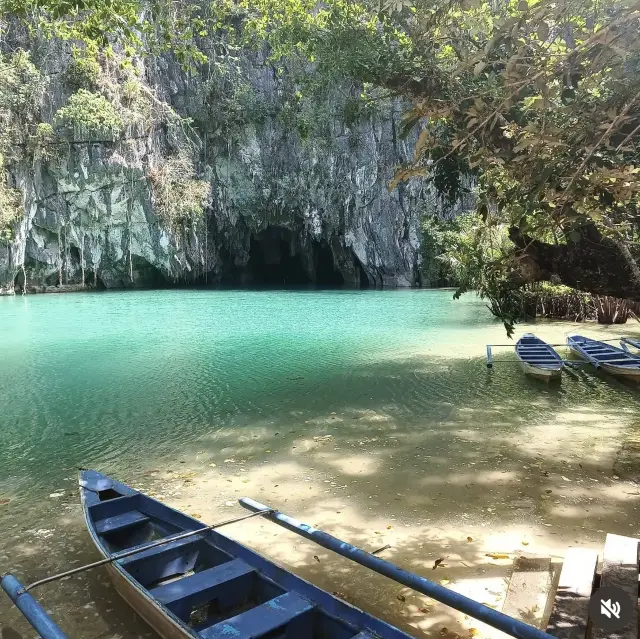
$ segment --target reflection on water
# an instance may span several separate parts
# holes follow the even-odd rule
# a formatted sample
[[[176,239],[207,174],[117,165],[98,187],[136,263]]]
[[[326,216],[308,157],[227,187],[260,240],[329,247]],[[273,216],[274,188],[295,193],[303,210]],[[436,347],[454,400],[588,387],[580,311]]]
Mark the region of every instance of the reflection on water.
[[[548,461],[549,468],[567,466],[566,472],[610,472],[633,438],[640,394],[634,387],[585,368],[565,375],[561,385],[551,386],[526,378],[514,363],[497,364],[490,374],[483,365],[485,342],[506,343],[503,327],[491,318],[483,303],[470,296],[454,303],[450,291],[344,292],[245,292],[163,291],[0,298],[0,396],[4,399],[0,425],[0,523],[5,534],[0,544],[0,566],[34,578],[95,558],[83,528],[74,487],[76,467],[95,467],[133,484],[159,490],[180,484],[183,492],[164,492],[181,507],[196,509],[208,521],[231,498],[232,464],[243,464],[245,486],[261,490],[271,482],[261,498],[296,508],[310,508],[307,496],[341,514],[335,522],[352,522],[351,536],[378,514],[392,511],[409,526],[424,525],[425,513],[440,526],[460,526],[459,512],[467,513],[466,526],[481,525],[490,491],[504,485],[500,500],[510,501],[502,522],[530,522],[570,516],[589,492],[574,490],[564,503],[543,502],[544,489],[537,474],[529,491],[516,486],[525,468]],[[43,593],[44,599],[75,637],[137,636],[150,632],[122,604],[97,572]],[[556,343],[575,330],[591,335],[615,332],[610,328],[545,322],[534,328],[541,337]],[[182,469],[210,474],[208,495],[191,495]],[[629,500],[616,506],[627,532],[637,506]],[[0,601],[0,617],[25,632],[16,616]],[[300,483],[325,473],[323,491]],[[634,327],[615,327],[620,335]],[[62,601],[75,593],[74,605]],[[500,359],[514,357],[506,348]]]

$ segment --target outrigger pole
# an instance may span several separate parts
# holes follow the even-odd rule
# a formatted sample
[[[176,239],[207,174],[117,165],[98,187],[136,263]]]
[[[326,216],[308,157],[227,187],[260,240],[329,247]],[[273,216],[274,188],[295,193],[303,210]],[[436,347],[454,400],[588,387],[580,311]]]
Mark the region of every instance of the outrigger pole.
[[[328,534],[296,520],[276,510],[272,510],[268,507],[252,499],[244,497],[238,501],[242,506],[254,512],[267,510],[266,518],[328,549],[414,590],[432,598],[510,635],[519,639],[555,639],[553,636],[438,584],[425,578],[405,570],[372,554]]]

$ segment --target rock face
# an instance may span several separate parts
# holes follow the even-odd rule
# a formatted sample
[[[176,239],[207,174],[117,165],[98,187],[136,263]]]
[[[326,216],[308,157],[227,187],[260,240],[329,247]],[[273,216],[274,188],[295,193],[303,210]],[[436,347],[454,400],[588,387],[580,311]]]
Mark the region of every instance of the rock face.
[[[400,140],[396,130],[404,105],[394,101],[381,101],[375,113],[357,119],[341,117],[345,91],[329,90],[326,100],[331,108],[316,119],[321,123],[308,135],[300,125],[300,107],[294,119],[286,120],[295,88],[259,57],[246,55],[239,72],[255,110],[229,126],[229,101],[212,89],[205,73],[194,77],[166,58],[151,59],[141,71],[144,85],[179,114],[193,118],[193,157],[200,176],[211,184],[211,197],[201,222],[177,229],[158,216],[148,173],[170,152],[170,138],[162,123],[149,127],[129,127],[124,135],[114,140],[69,137],[54,158],[29,158],[10,167],[11,180],[24,194],[25,214],[8,242],[0,243],[0,290],[39,290],[47,286],[85,285],[105,288],[183,284],[264,285],[345,285],[357,287],[420,286],[420,244],[419,221],[430,188],[418,182],[404,184],[390,193],[387,186],[395,168],[412,151],[414,139]],[[56,109],[65,104],[70,92],[60,78],[71,59],[68,53],[36,63],[50,79],[41,118],[51,123]]]

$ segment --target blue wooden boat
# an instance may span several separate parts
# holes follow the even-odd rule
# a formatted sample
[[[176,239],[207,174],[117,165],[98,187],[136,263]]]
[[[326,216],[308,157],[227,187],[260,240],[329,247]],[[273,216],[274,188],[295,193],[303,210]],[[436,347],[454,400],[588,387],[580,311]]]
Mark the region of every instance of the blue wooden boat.
[[[154,547],[107,564],[106,569],[120,595],[164,638],[237,639],[261,638],[278,639],[409,639],[409,635],[310,584],[215,530],[209,531]],[[206,525],[98,472],[87,470],[80,473],[80,490],[87,527],[98,550],[105,557],[157,540],[200,529]]]
[[[96,471],[84,470],[80,472],[80,491],[85,518],[90,535],[103,558],[96,562],[44,578],[25,587],[11,574],[1,575],[0,584],[13,602],[43,639],[68,639],[31,594],[32,589],[104,565],[118,591],[133,608],[164,638],[234,639],[411,639],[409,635],[325,592],[222,534],[216,529],[257,515],[264,517],[332,551],[519,639],[554,639],[551,635],[425,578],[405,570],[368,552],[247,498],[239,501],[252,514],[208,526]]]
[[[526,333],[516,342],[515,351],[517,356],[521,363],[524,372],[533,377],[547,381],[560,378],[564,364],[562,359],[553,347],[531,333]]]
[[[567,336],[567,344],[572,351],[595,366],[613,375],[633,380],[640,381],[640,357],[636,356],[625,350],[597,340],[578,335]]]

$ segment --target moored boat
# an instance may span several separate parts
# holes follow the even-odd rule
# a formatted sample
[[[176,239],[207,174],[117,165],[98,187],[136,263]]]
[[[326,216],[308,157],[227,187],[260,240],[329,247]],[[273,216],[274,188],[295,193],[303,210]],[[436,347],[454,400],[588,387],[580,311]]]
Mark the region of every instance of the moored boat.
[[[533,377],[547,381],[561,378],[562,370],[564,366],[563,360],[553,347],[531,333],[526,333],[520,338],[516,344],[515,349],[516,354],[521,363],[524,373]]]
[[[331,595],[278,566],[253,551],[200,522],[96,471],[85,470],[80,473],[80,491],[87,528],[98,550],[106,558],[140,546],[156,544],[165,537],[168,541],[114,561],[105,566],[118,593],[165,639],[187,638],[214,639],[284,638],[309,639],[410,639],[409,635]],[[201,533],[184,536],[204,528]]]
[[[625,350],[597,340],[578,335],[567,336],[567,343],[571,351],[588,361],[597,368],[599,368],[612,375],[629,379],[640,382],[640,357],[636,356]]]

